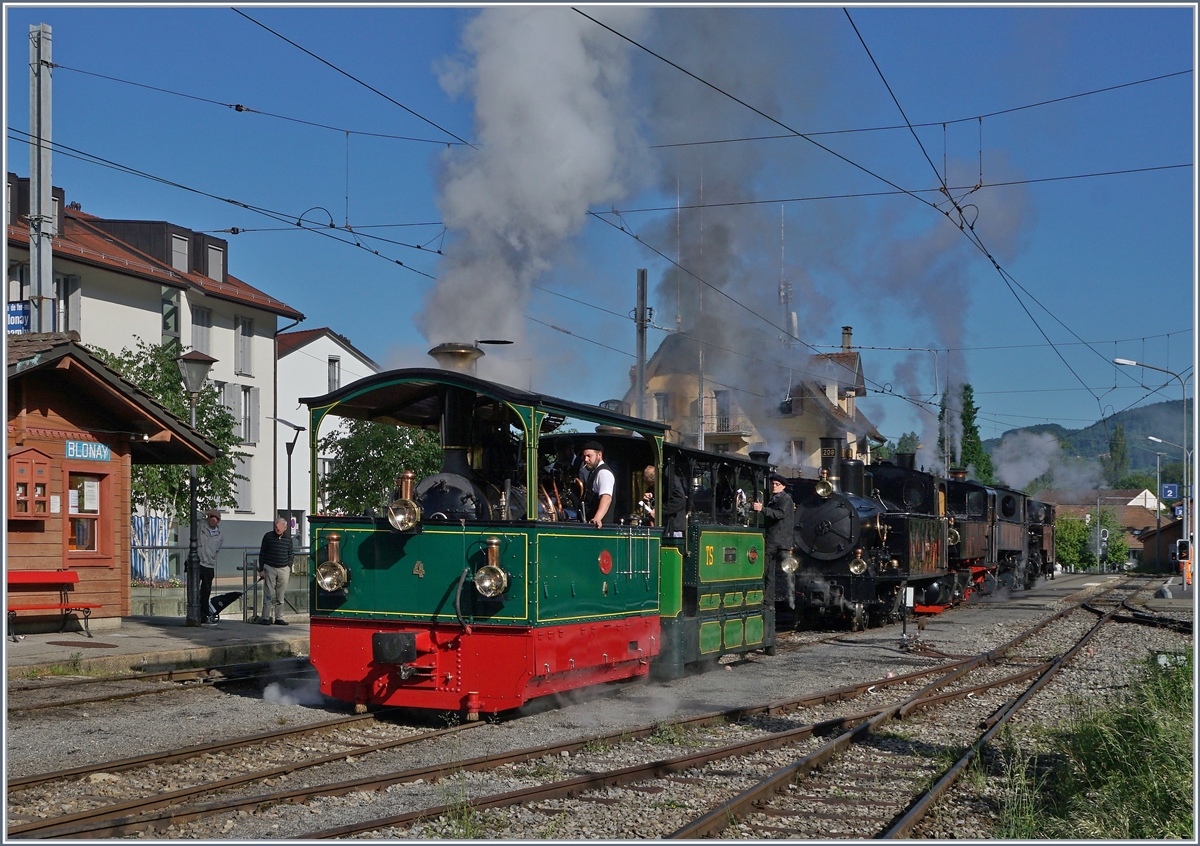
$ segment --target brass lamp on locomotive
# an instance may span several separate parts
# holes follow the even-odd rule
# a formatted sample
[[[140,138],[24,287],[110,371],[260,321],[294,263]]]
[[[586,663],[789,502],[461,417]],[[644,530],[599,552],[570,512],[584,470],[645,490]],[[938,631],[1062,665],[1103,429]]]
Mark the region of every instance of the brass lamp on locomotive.
[[[693,527],[664,541],[662,507],[665,472],[681,472],[677,458],[664,465],[664,426],[608,410],[513,389],[455,371],[418,368],[379,373],[304,403],[310,407],[310,451],[314,463],[310,546],[314,553],[310,648],[323,693],[357,705],[395,705],[464,713],[467,718],[517,707],[538,696],[646,675],[657,659],[670,676],[721,654],[774,646],[773,619],[748,603],[762,593],[762,532],[750,526]],[[320,424],[337,416],[438,431],[444,456],[441,471],[418,480],[412,472],[402,475],[384,516],[318,515],[315,464]],[[621,521],[598,528],[568,517],[565,492],[546,471],[555,459],[555,442],[567,436],[578,454],[586,441],[599,440],[616,479],[611,510]],[[642,469],[656,467],[653,520],[640,509]],[[688,598],[702,583],[721,597],[716,608],[702,610]],[[595,426],[596,434],[553,434],[566,418]]]

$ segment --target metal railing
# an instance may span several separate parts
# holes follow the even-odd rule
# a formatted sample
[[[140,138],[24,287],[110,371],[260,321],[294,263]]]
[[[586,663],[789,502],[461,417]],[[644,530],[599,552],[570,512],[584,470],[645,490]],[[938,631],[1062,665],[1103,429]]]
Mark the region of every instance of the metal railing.
[[[131,553],[153,555],[166,558],[166,568],[158,567],[159,577],[154,579],[133,578],[130,588],[131,616],[153,616],[186,617],[186,578],[185,565],[189,551],[188,544],[169,545],[132,545]],[[260,581],[257,577],[259,546],[226,546],[218,554],[216,572],[211,592],[214,597],[229,592],[240,583],[242,596],[228,607],[240,604],[242,621],[249,622],[261,606]],[[300,546],[295,552],[284,602],[290,613],[302,614],[308,611],[309,548]]]
[[[747,435],[752,433],[753,429],[749,418],[739,412],[728,414],[704,414],[703,427],[706,434],[732,434]],[[699,423],[694,414],[672,422],[672,427],[687,435],[695,435],[699,430]]]

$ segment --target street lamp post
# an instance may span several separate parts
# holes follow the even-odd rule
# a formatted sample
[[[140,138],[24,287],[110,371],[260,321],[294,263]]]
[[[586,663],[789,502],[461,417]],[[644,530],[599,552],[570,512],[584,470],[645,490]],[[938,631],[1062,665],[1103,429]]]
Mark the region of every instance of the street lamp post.
[[[294,430],[294,438],[285,445],[288,459],[287,464],[287,517],[289,532],[291,532],[293,514],[292,503],[292,457],[295,446],[301,432],[306,431],[305,427],[299,426],[277,417],[273,420]]]
[[[1161,477],[1161,458],[1164,453],[1160,452],[1156,452],[1156,489],[1155,493],[1156,507],[1156,571],[1162,569],[1161,545],[1161,503],[1160,499],[1162,490]],[[1158,440],[1151,437],[1150,440]]]
[[[1121,366],[1142,367],[1167,374],[1177,379],[1181,384],[1183,404],[1183,432],[1182,449],[1184,453],[1184,474],[1183,483],[1185,488],[1183,524],[1183,538],[1190,541],[1192,536],[1191,525],[1191,513],[1190,502],[1192,494],[1189,479],[1189,471],[1187,459],[1188,430],[1187,411],[1187,399],[1186,384],[1184,378],[1179,374],[1169,370],[1127,359],[1117,358],[1112,361]]]
[[[185,566],[186,584],[186,626],[199,626],[202,618],[199,600],[198,516],[197,511],[197,466],[194,462],[190,467],[189,501],[190,523],[189,552]],[[193,350],[179,357],[177,362],[185,388],[189,394],[191,427],[195,429],[198,400],[211,366],[218,360],[203,353]]]

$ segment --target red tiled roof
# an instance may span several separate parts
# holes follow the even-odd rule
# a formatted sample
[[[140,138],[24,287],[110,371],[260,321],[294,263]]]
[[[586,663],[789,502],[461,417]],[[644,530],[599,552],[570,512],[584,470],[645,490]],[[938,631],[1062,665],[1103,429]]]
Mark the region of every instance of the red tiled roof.
[[[329,331],[327,327],[303,330],[280,333],[277,337],[277,346],[279,355],[282,356],[296,348],[304,345],[315,339],[325,332]]]
[[[842,365],[853,371],[857,369],[859,354],[855,352],[839,352],[837,353],[822,353],[815,356],[817,358],[828,360],[834,363]]]
[[[348,338],[332,330],[328,327],[319,327],[319,328],[280,333],[277,337],[277,346],[279,357],[284,356],[323,335],[327,335],[334,339],[344,347],[362,359],[377,371],[381,369],[379,365],[363,352],[355,347]]]
[[[279,300],[230,275],[222,283],[197,273],[182,273],[108,234],[91,223],[98,217],[70,208],[64,210],[64,230],[53,241],[53,252],[61,257],[179,288],[195,288],[212,297],[245,304],[294,319],[303,319],[302,314]],[[8,242],[29,248],[29,234],[26,228],[8,225]]]

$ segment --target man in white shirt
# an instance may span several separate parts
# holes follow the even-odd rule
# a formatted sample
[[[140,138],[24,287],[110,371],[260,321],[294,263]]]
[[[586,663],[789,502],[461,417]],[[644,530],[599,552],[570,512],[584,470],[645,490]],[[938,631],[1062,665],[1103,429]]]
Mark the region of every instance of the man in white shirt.
[[[598,441],[590,441],[585,444],[582,452],[583,464],[588,472],[586,483],[584,507],[582,516],[583,521],[599,528],[607,523],[612,525],[612,506],[615,483],[615,476],[603,461],[603,447]]]

